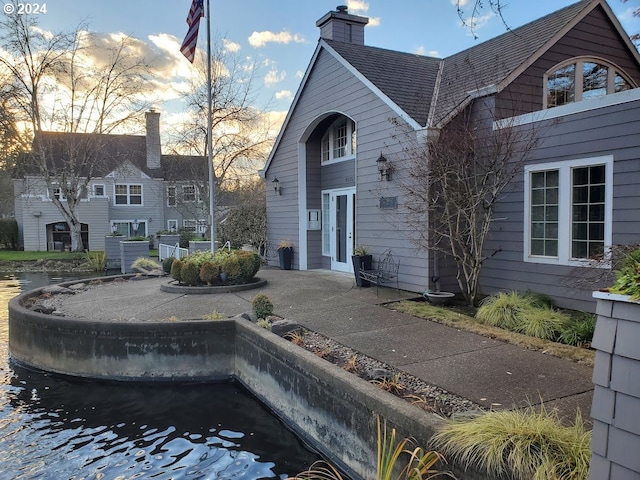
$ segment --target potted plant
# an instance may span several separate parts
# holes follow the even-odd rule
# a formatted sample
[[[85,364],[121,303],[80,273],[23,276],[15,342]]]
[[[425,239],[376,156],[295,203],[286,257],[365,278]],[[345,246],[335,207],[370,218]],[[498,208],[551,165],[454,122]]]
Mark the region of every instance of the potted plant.
[[[370,287],[370,282],[359,277],[359,272],[361,269],[368,270],[372,270],[372,255],[368,253],[367,248],[362,245],[358,245],[353,251],[352,260],[353,268],[355,279],[357,286],[362,287]]]
[[[293,255],[293,244],[288,240],[284,239],[280,241],[278,247],[278,251],[280,268],[284,270],[291,270]]]

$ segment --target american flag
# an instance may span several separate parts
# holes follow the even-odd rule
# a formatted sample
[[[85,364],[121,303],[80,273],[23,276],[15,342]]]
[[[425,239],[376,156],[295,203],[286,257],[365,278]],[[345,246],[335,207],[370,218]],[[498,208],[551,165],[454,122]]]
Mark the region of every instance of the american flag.
[[[200,18],[204,16],[203,0],[193,0],[186,22],[188,23],[189,29],[185,37],[180,50],[183,55],[193,64],[195,54],[200,22]]]

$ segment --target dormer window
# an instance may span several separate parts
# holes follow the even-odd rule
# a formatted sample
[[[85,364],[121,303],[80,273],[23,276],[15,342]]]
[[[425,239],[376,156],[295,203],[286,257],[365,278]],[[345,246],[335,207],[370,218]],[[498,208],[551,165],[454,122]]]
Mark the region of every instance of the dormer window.
[[[545,108],[549,108],[579,101],[589,98],[615,93],[634,88],[630,78],[618,68],[601,59],[583,58],[579,59],[572,59],[569,63],[559,64],[545,74],[546,101]]]
[[[348,119],[341,118],[330,126],[321,141],[321,158],[323,164],[329,162],[346,160],[352,158],[356,152],[356,134],[354,122]]]

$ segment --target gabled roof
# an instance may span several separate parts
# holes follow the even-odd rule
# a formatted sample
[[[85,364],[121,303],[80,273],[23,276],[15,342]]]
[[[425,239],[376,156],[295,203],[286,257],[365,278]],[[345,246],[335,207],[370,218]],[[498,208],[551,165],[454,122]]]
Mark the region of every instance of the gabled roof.
[[[38,134],[34,140],[34,148],[42,147],[41,151],[46,155],[47,168],[54,172],[69,165],[63,160],[75,156],[76,170],[81,176],[88,176],[90,169],[92,178],[104,177],[126,164],[133,166],[149,177],[171,181],[187,181],[196,178],[208,178],[208,169],[205,156],[171,155],[161,155],[161,167],[153,169],[147,167],[146,146],[146,137],[138,135],[124,135],[51,132],[44,131]],[[28,162],[24,162],[23,173],[36,175],[39,173],[36,167]]]
[[[582,0],[573,4],[444,59],[435,58],[387,50],[379,48],[324,39],[320,40],[300,85],[262,173],[268,169],[321,50],[325,50],[355,75],[395,111],[415,128],[440,128],[475,98],[500,91],[507,86],[572,28],[597,7],[601,7],[635,59],[640,65],[640,56],[605,0]]]
[[[430,126],[440,126],[448,120],[468,101],[487,90],[500,91],[528,66],[541,56],[545,51],[598,4],[600,0],[584,0],[552,13],[460,52],[445,58],[440,87],[433,117],[430,121]]]
[[[431,101],[436,84],[438,71],[441,59],[366,46],[328,40],[324,40],[331,48],[358,71],[375,85],[392,101],[397,105],[420,125],[426,125]]]

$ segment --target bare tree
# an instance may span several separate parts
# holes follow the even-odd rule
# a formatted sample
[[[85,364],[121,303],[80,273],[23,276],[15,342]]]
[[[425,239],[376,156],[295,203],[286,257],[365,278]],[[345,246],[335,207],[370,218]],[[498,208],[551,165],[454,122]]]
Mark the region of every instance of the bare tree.
[[[497,252],[488,252],[485,247],[488,236],[495,221],[495,207],[508,191],[515,177],[522,174],[524,161],[538,143],[538,132],[534,126],[515,126],[503,120],[496,129],[492,128],[492,122],[478,124],[478,119],[467,110],[441,130],[436,138],[405,148],[409,174],[400,182],[407,197],[407,207],[410,213],[404,221],[414,233],[413,237],[418,247],[450,257],[454,260],[457,268],[456,280],[463,296],[471,306],[478,300],[481,270],[486,260]],[[482,109],[490,113],[490,106],[486,105]]]
[[[30,155],[26,156],[24,169],[42,180],[53,201],[70,228],[72,252],[84,250],[78,213],[80,200],[87,195],[88,185],[104,159],[101,135],[131,125],[149,105],[142,95],[149,70],[145,59],[139,58],[130,38],[122,35],[114,45],[100,44],[100,39],[79,27],[74,32],[52,33],[39,29],[36,15],[12,15],[0,22],[1,35],[0,40],[4,53],[0,57],[0,63],[10,83],[7,105],[15,116],[15,121],[23,123],[21,145],[31,145]],[[44,135],[45,124],[48,129],[66,133],[58,136]]]
[[[237,53],[226,48],[223,40],[217,39],[212,42],[211,56],[212,68],[211,92],[212,96],[212,154],[216,180],[218,185],[225,181],[254,177],[257,170],[263,164],[271,145],[266,117],[263,110],[258,107],[256,87],[258,68],[257,64],[243,58]],[[172,148],[178,153],[206,156],[207,98],[206,57],[201,54],[200,60],[194,63],[197,73],[185,98],[190,116],[179,131],[175,132]]]

